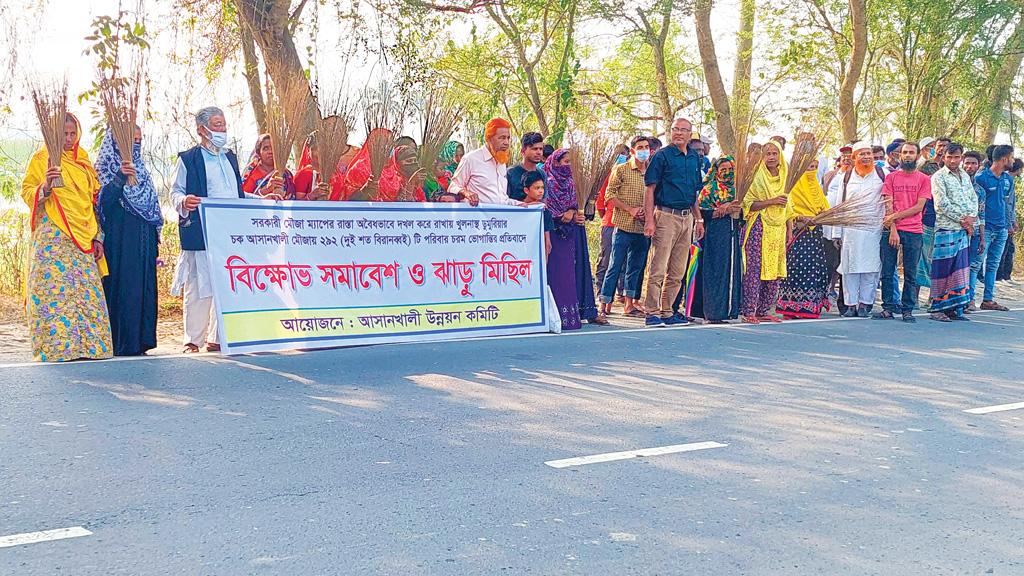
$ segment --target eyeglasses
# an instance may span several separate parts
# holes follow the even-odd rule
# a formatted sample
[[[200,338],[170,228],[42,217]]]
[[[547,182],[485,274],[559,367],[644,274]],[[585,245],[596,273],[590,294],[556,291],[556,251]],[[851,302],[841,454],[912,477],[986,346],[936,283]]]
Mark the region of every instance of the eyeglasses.
[[[686,133],[692,132],[692,128],[680,128],[672,127],[671,131],[673,132],[677,132]]]

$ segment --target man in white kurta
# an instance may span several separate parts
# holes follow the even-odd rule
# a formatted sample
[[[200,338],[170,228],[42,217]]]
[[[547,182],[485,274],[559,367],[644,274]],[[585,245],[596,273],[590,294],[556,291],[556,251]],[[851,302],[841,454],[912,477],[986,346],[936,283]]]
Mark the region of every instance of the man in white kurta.
[[[843,277],[844,300],[848,308],[844,316],[869,317],[874,303],[881,269],[880,242],[882,234],[881,220],[884,213],[881,192],[885,180],[878,173],[870,144],[862,141],[854,145],[854,168],[842,177],[841,186],[845,186],[845,198],[850,199],[867,196],[874,201],[878,219],[878,229],[866,230],[850,228],[838,228],[833,231],[842,241],[839,272]]]
[[[222,111],[215,108],[205,108],[197,116],[197,130],[202,143],[198,147],[205,174],[205,191],[188,189],[189,173],[183,157],[195,158],[196,148],[192,149],[179,156],[171,192],[171,202],[181,219],[179,224],[182,228],[201,225],[197,218],[190,219],[190,213],[197,210],[202,197],[215,198],[240,198],[240,184],[235,156],[226,146],[226,122]],[[183,232],[183,248],[180,254],[171,290],[175,294],[183,294],[184,324],[184,353],[199,352],[199,347],[205,343],[208,351],[219,351],[218,316],[214,302],[210,268],[206,251],[186,249]]]

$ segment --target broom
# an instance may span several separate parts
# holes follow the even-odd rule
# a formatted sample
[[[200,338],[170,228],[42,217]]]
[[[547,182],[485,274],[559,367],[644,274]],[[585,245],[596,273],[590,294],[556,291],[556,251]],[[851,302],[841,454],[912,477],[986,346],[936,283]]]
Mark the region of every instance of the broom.
[[[367,137],[364,147],[368,147],[368,154],[372,177],[363,188],[364,192],[359,196],[375,197],[377,193],[381,174],[394,151],[397,134],[402,128],[405,112],[404,108],[399,108],[397,95],[389,84],[383,83],[376,89],[367,89],[363,94],[363,114]],[[377,131],[373,140],[369,136]]]
[[[67,120],[67,78],[62,80],[49,83],[42,82],[31,84],[30,91],[34,107],[47,152],[49,168],[60,168],[65,140],[65,124]],[[52,188],[64,187],[63,177],[59,176],[52,181]]]
[[[352,122],[352,108],[345,89],[338,89],[326,98],[318,99],[321,115],[321,119],[318,124],[315,136],[320,166],[316,167],[320,173],[322,182],[330,182],[336,173],[340,158],[348,150],[348,139]]]
[[[614,148],[607,138],[600,136],[591,136],[584,145],[571,145],[572,150],[570,154],[570,167],[577,195],[577,208],[584,211],[591,198],[595,197],[612,169],[615,159]]]
[[[792,155],[789,162],[785,193],[788,195],[814,162],[818,159],[822,140],[816,134],[822,131],[813,132],[802,132],[798,134]]]
[[[827,226],[849,228],[871,231],[881,229],[884,212],[884,200],[867,195],[850,198],[823,212],[811,219],[809,225],[816,226]]]
[[[272,85],[268,77],[266,83],[266,109],[267,129],[270,136],[274,159],[274,168],[277,175],[282,176],[287,169],[287,164],[305,111],[305,80],[291,77],[286,80],[279,86]]]
[[[737,153],[735,159],[734,179],[736,190],[736,199],[741,205],[746,194],[749,190],[752,184],[757,168],[760,164],[763,156],[763,151],[761,145],[754,143],[747,144],[747,136],[743,135],[737,145]]]
[[[99,86],[99,92],[108,125],[113,136],[114,142],[123,161],[133,166],[133,150],[141,82],[141,65],[136,67],[130,78],[105,78],[100,71]],[[127,185],[134,186],[138,184],[136,176],[128,176]]]
[[[444,146],[451,138],[462,116],[462,108],[445,97],[445,92],[437,88],[428,95],[423,111],[422,122],[421,142],[418,150],[420,167],[428,173],[432,173],[435,164]]]

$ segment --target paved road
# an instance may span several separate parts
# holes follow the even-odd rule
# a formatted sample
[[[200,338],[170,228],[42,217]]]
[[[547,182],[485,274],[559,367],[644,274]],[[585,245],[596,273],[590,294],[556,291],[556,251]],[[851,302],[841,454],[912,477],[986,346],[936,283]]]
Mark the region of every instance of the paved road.
[[[572,335],[360,348],[228,359],[209,357],[2,368],[0,381],[0,536],[81,526],[92,535],[0,548],[0,575],[212,574],[583,575],[800,574],[859,575],[1024,574],[1024,409],[971,415],[963,410],[1024,401],[1024,312],[978,314],[970,324],[822,321],[769,326],[586,332]],[[707,450],[556,468],[543,462],[564,458],[706,441],[728,445]]]

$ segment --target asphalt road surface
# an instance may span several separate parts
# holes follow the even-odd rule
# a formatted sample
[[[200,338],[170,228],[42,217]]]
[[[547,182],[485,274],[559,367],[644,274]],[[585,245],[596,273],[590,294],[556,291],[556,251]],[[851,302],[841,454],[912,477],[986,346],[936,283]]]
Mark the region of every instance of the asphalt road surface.
[[[787,575],[1024,575],[1024,312],[975,314],[971,323],[828,320],[777,325],[585,331],[580,334],[354,348],[282,355],[176,358],[0,368],[0,575],[288,574]],[[665,447],[635,458],[566,459]]]

